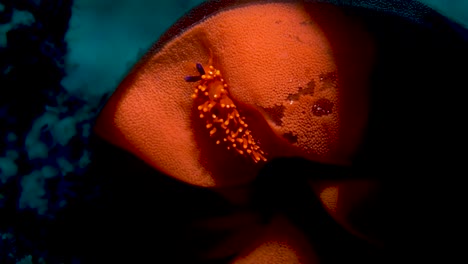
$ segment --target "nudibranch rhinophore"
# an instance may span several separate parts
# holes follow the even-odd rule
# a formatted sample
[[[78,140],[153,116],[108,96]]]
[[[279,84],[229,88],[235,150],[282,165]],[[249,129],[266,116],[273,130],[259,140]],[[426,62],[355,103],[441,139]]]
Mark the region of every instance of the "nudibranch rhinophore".
[[[276,158],[296,156],[319,162],[334,164],[348,164],[360,143],[367,120],[367,90],[373,55],[373,42],[358,20],[343,12],[336,6],[296,1],[246,1],[233,2],[207,16],[205,8],[198,9],[200,21],[191,21],[198,16],[194,13],[177,23],[135,67],[120,85],[100,114],[95,127],[97,134],[114,144],[132,153],[162,172],[184,182],[200,186],[211,187],[235,186],[252,181],[266,162]]]

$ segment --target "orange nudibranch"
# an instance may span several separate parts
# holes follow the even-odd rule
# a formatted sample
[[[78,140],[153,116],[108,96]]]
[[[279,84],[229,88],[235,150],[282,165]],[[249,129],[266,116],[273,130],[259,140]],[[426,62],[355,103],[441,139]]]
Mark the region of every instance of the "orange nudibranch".
[[[212,14],[198,23],[194,24],[149,52],[123,81],[102,111],[95,126],[97,134],[112,143],[129,151],[157,169],[181,181],[200,186],[232,186],[246,183],[255,178],[265,161],[284,156],[298,156],[315,161],[336,164],[348,164],[360,143],[367,120],[367,89],[373,54],[373,43],[358,21],[341,13],[337,6],[288,2],[257,2],[238,4]]]
[[[221,72],[210,65],[207,72],[202,65],[197,62],[196,67],[200,74],[199,76],[188,76],[184,79],[189,82],[200,81],[194,90],[192,98],[201,103],[197,108],[200,113],[199,117],[205,120],[206,124],[206,128],[210,130],[209,134],[212,136],[221,134],[220,139],[216,140],[216,144],[227,144],[227,149],[233,149],[241,155],[250,156],[255,163],[262,161],[267,161],[264,155],[265,154],[257,144],[250,131],[244,117],[241,117],[237,109],[236,105],[230,97],[228,91],[228,86],[222,77]]]

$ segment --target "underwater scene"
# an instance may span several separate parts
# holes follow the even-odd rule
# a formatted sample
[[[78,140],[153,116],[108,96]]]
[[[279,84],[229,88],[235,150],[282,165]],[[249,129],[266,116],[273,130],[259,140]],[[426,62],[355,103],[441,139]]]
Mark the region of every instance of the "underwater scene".
[[[466,174],[466,104],[462,93],[468,86],[468,0],[399,0],[185,0],[163,1],[137,0],[0,0],[0,264],[175,263],[305,263],[421,263],[428,259],[449,263],[465,250],[453,239],[459,236],[458,212],[464,212],[466,198],[456,178]]]

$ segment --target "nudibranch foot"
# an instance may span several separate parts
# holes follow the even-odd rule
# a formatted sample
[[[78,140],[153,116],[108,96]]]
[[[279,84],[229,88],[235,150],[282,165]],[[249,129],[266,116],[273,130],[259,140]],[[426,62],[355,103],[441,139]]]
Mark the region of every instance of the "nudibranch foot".
[[[228,85],[222,77],[220,70],[216,69],[211,65],[206,68],[199,63],[196,63],[196,68],[200,75],[196,76],[189,76],[185,77],[185,81],[190,82],[199,82],[194,90],[192,97],[195,101],[200,118],[205,120],[205,126],[209,133],[210,137],[215,138],[216,145],[224,144],[227,150],[233,149],[237,153],[241,155],[250,157],[255,163],[267,161],[266,155],[252,135],[251,131],[247,129],[248,125],[245,120],[245,117],[240,114],[234,101],[230,96],[228,90]]]

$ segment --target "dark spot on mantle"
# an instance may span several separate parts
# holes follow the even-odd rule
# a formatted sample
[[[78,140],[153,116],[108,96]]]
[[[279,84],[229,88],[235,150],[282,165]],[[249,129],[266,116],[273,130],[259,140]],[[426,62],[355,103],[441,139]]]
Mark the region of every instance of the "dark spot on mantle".
[[[284,115],[284,113],[285,107],[282,105],[276,105],[276,106],[268,108],[262,108],[267,114],[271,121],[272,120],[276,125],[281,126],[282,126],[282,119]]]
[[[307,82],[307,87],[305,88],[299,87],[299,91],[297,93],[293,94],[289,94],[287,98],[288,101],[295,101],[299,100],[300,96],[303,95],[309,95],[313,96],[314,93],[315,83],[312,79],[308,84]]]
[[[329,101],[330,100],[323,98],[319,98],[314,104],[312,108],[312,111],[313,115],[317,116],[321,117],[319,116],[327,115],[332,113],[333,103]]]
[[[291,144],[297,143],[297,135],[295,135],[290,132],[283,134],[283,139],[284,137],[287,141],[288,139],[288,142],[293,143]]]
[[[337,86],[338,77],[336,72],[327,72],[329,73],[319,75],[320,85],[320,90],[325,90],[329,88],[332,88]]]

